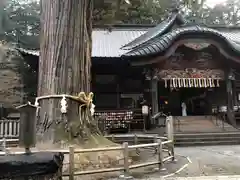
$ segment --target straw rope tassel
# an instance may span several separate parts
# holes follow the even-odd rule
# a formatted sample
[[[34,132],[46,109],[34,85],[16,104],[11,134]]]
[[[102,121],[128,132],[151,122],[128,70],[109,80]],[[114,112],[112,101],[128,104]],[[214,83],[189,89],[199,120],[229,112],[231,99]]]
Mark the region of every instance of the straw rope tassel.
[[[209,79],[209,84],[212,89],[212,81],[210,77]]]
[[[212,79],[212,84],[214,88],[215,86],[214,79]]]
[[[176,88],[175,78],[173,78],[173,87]]]
[[[192,87],[196,87],[194,85],[194,80],[195,79],[191,78],[191,83]]]
[[[203,79],[204,83],[204,87],[206,88],[207,87],[206,78]]]
[[[165,88],[167,88],[167,79],[164,79],[165,83]]]
[[[209,87],[209,79],[207,77],[206,82],[207,87]]]
[[[196,87],[196,78],[193,79],[194,87]]]
[[[186,84],[187,89],[189,87],[188,80],[189,79],[185,78]]]
[[[185,78],[181,79],[183,80],[183,87],[187,87],[186,86]]]
[[[186,79],[188,80],[188,85],[189,83],[188,87],[192,87],[191,83],[191,79],[190,78]]]
[[[182,79],[178,78],[178,84],[179,88],[183,87],[181,85],[181,80]]]
[[[199,77],[198,80],[200,89],[202,87],[201,83],[201,79]]]
[[[217,81],[217,87],[220,87],[219,80],[218,78]]]

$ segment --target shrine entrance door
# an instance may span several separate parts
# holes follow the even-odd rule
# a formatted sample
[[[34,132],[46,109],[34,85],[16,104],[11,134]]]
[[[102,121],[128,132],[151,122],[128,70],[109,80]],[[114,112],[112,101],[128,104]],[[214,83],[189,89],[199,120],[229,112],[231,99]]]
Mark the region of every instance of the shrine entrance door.
[[[194,116],[211,115],[213,105],[216,104],[219,97],[226,92],[225,88],[224,75],[223,71],[219,70],[210,70],[212,71],[198,70],[197,69],[190,71],[189,69],[184,71],[182,70],[175,71],[171,74],[169,70],[167,70],[167,74],[165,70],[160,71],[159,75],[161,78],[158,84],[159,108],[159,110],[168,113],[172,114],[174,116],[182,116],[182,103],[185,103],[187,114],[187,116]]]

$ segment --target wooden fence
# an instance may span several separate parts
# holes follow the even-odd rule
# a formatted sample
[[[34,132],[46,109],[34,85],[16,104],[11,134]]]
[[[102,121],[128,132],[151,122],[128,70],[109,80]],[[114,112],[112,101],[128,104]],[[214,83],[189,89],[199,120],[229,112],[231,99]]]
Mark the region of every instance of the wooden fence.
[[[14,120],[2,119],[4,120],[0,120],[0,138],[13,139],[18,138],[19,136],[19,120]]]
[[[119,171],[123,171],[123,175],[126,177],[130,177],[130,170],[133,169],[144,167],[148,166],[157,165],[159,170],[163,169],[164,165],[164,162],[171,160],[173,161],[174,159],[174,155],[173,122],[173,118],[169,115],[166,120],[166,127],[167,137],[159,137],[155,138],[155,143],[130,145],[126,142],[123,142],[122,146],[110,147],[103,148],[83,149],[76,149],[72,146],[65,150],[47,150],[50,151],[57,152],[61,152],[67,155],[69,155],[69,160],[68,173],[63,174],[63,176],[68,177],[69,177],[69,180],[74,180],[74,176],[86,175],[100,173],[112,172]],[[101,152],[105,152],[107,151],[122,151],[124,157],[123,162],[123,166],[121,167],[110,168],[90,170],[76,171],[75,168],[75,162],[74,155],[78,153],[86,153]],[[151,162],[147,162],[138,164],[130,165],[129,160],[129,151],[134,149],[136,150],[142,148],[147,148],[150,147],[155,148],[158,157],[157,160]],[[168,153],[168,157],[164,157],[163,153],[165,151],[169,152]],[[0,156],[4,154],[4,152],[0,152]],[[23,153],[21,152],[14,152],[17,153]],[[133,136],[137,138],[137,135]],[[142,137],[145,135],[139,135]],[[139,142],[136,139],[135,142]],[[146,137],[150,137],[149,135]]]
[[[127,142],[123,142],[122,146],[116,147],[101,148],[91,149],[74,149],[74,147],[69,147],[69,151],[65,153],[69,153],[69,172],[65,174],[62,175],[64,176],[68,176],[70,180],[74,180],[74,176],[86,175],[100,173],[112,172],[119,171],[123,171],[124,178],[125,177],[129,177],[130,175],[130,170],[133,169],[150,166],[155,165],[157,165],[159,170],[162,170],[164,167],[164,162],[171,160],[173,161],[174,159],[174,151],[173,140],[162,141],[161,139],[157,139],[159,140],[155,143],[144,144],[132,145],[129,146]],[[102,169],[78,171],[75,171],[74,164],[74,154],[79,153],[105,152],[103,151],[122,151],[124,157],[123,162],[123,166],[121,167],[110,168]],[[156,148],[158,157],[156,161],[154,161],[142,163],[131,165],[129,163],[129,151],[134,150],[136,150],[140,148],[148,148],[151,147]],[[167,149],[170,153],[170,155],[166,157],[164,157],[163,153],[165,149],[163,148],[166,144],[169,149]]]

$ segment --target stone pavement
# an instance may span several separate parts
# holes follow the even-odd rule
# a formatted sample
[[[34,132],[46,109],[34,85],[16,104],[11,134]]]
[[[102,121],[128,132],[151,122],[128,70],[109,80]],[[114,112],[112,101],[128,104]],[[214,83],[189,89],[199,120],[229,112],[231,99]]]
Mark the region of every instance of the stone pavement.
[[[231,176],[208,176],[192,177],[172,177],[164,178],[161,180],[240,180],[240,175],[235,175]],[[151,180],[159,180],[157,179],[148,179]],[[158,179],[160,180],[162,178]]]

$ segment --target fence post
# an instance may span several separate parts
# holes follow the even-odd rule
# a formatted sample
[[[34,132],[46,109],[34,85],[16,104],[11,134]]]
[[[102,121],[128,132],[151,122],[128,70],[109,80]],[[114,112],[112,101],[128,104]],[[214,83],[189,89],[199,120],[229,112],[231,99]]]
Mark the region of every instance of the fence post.
[[[137,145],[138,143],[138,137],[135,133],[134,135],[134,144]],[[139,150],[140,149],[136,148],[136,153],[139,154]]]
[[[138,137],[135,133],[134,135],[134,144],[137,145],[138,143]]]
[[[159,140],[157,136],[155,136],[154,139],[154,143],[158,143],[158,139]],[[159,153],[158,152],[158,147],[155,147],[155,154]]]
[[[4,136],[2,143],[3,150],[6,154],[6,138]]]
[[[74,163],[75,165],[74,160],[74,147],[73,146],[69,146],[69,180],[74,180]]]
[[[126,179],[131,179],[132,177],[130,176],[129,167],[129,155],[128,142],[124,142],[123,144],[123,148],[124,162],[124,173],[121,177],[121,178]]]
[[[114,134],[112,134],[111,141],[114,142],[115,140]]]
[[[157,146],[158,160],[159,164],[158,162],[158,169],[159,171],[163,171],[167,169],[165,167],[164,169],[163,158],[164,158],[163,153],[163,147],[162,142],[159,138],[157,141],[158,145]]]
[[[170,150],[172,157],[173,155],[172,161],[176,161],[174,151],[174,131],[173,118],[172,116],[168,116],[166,122],[167,120],[167,132],[168,140],[171,140],[172,142],[170,146]]]

